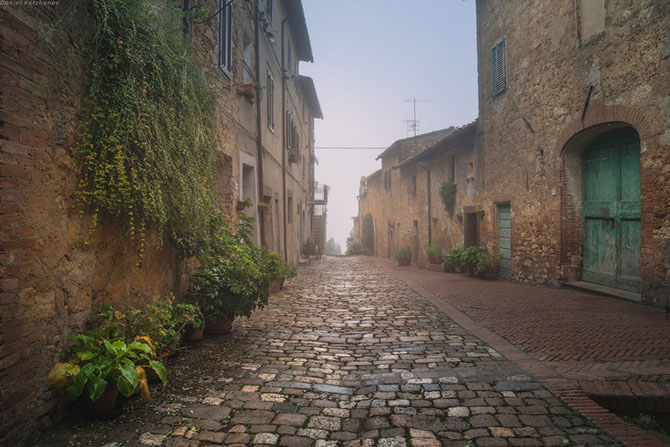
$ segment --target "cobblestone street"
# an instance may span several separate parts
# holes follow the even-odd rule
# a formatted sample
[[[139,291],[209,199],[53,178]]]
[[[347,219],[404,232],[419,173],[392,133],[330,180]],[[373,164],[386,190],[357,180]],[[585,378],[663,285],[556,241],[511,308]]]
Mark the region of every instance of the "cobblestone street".
[[[584,417],[598,405],[582,407],[581,414],[506,357],[459,324],[370,258],[326,258],[299,270],[299,276],[287,284],[283,291],[272,296],[268,306],[248,320],[238,320],[231,335],[212,338],[188,350],[230,351],[208,377],[199,377],[200,388],[174,386],[156,398],[155,404],[139,417],[143,423],[133,422],[132,410],[128,419],[92,423],[84,427],[55,429],[42,439],[41,445],[103,445],[110,447],[125,445],[208,446],[276,445],[288,447],[367,447],[510,446],[619,445],[618,441]],[[643,437],[631,445],[658,445]],[[189,354],[181,354],[175,362],[186,362]]]

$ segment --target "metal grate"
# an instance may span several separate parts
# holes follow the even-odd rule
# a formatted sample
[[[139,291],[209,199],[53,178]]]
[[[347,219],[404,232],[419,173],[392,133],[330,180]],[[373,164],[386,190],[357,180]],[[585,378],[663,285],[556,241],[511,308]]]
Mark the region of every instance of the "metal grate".
[[[506,41],[504,38],[491,49],[491,63],[492,85],[492,96],[496,96],[505,91],[506,87],[505,62],[505,53]]]

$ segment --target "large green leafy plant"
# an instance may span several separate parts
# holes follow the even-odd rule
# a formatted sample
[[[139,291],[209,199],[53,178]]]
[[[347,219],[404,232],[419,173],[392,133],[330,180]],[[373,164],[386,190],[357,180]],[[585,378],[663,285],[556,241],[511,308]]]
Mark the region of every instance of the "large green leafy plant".
[[[130,236],[139,236],[140,254],[145,246],[144,235],[149,226],[168,234],[187,255],[195,253],[199,240],[205,232],[215,205],[214,183],[218,141],[216,100],[193,56],[190,46],[185,43],[173,14],[158,2],[147,0],[91,0],[91,11],[96,23],[93,49],[89,59],[92,80],[88,98],[89,108],[81,125],[80,148],[83,159],[79,198],[94,209],[94,226],[101,215],[109,216],[124,224]]]
[[[267,247],[255,247],[250,238],[251,219],[243,215],[236,231],[232,233],[226,226],[222,226],[211,241],[208,253],[202,257],[202,266],[198,273],[191,277],[187,298],[198,305],[206,318],[214,318],[232,320],[238,316],[250,316],[254,309],[267,305],[269,294],[269,285],[276,275],[278,270],[275,260],[267,251]]]
[[[115,385],[123,396],[130,396],[139,385],[145,400],[151,401],[144,368],[153,368],[165,386],[166,380],[166,371],[162,363],[154,359],[154,352],[149,340],[138,340],[128,343],[118,336],[118,329],[112,325],[104,330],[108,334],[89,331],[83,331],[72,338],[75,342],[68,349],[68,358],[66,363],[56,363],[49,375],[49,385],[56,388],[65,387],[65,393],[68,400],[74,400],[85,391],[91,401],[96,401],[105,391],[109,384]]]
[[[475,269],[481,255],[487,252],[487,248],[480,246],[472,246],[467,248],[463,252],[462,257],[462,261],[464,266],[471,269]]]

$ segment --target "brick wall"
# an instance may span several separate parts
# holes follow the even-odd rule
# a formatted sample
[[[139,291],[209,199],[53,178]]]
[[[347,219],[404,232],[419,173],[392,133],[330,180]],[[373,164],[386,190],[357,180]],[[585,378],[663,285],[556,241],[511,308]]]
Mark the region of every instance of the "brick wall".
[[[51,424],[62,402],[61,395],[46,388],[46,375],[53,364],[60,359],[69,336],[81,326],[88,315],[109,303],[133,303],[138,299],[134,290],[152,298],[184,289],[185,268],[170,245],[150,233],[141,266],[132,244],[112,222],[103,221],[95,232],[89,233],[90,215],[79,207],[74,197],[78,182],[77,125],[82,115],[89,82],[85,54],[89,48],[93,25],[83,2],[68,13],[61,23],[35,43],[37,36],[60,18],[69,4],[52,7],[7,6],[0,10],[0,159],[0,413],[0,445],[17,445],[28,442]],[[217,23],[198,26],[193,32],[194,47],[212,85],[230,107],[221,109],[220,122],[223,138],[221,145],[225,160],[219,165],[220,180],[217,186],[225,210],[233,217],[232,205],[237,196],[236,102],[239,95],[233,84],[217,68]],[[215,1],[210,1],[210,10],[216,10]]]

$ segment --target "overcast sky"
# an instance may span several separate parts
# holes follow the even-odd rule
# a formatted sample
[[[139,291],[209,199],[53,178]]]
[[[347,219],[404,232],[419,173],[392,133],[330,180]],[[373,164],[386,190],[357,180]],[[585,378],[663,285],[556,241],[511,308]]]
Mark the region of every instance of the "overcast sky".
[[[331,186],[328,208],[327,238],[333,237],[345,250],[345,242],[352,228],[352,217],[357,214],[357,197],[360,178],[373,172],[381,166],[375,159],[383,150],[335,150],[317,149],[324,146],[351,147],[387,147],[397,140],[408,136],[406,120],[412,119],[412,104],[404,100],[414,98],[431,101],[417,103],[419,134],[468,123],[477,117],[477,86],[475,8],[475,0],[303,0],[315,63],[301,63],[300,72],[314,79],[325,120],[316,120],[315,133],[318,164],[316,168],[316,180]]]

